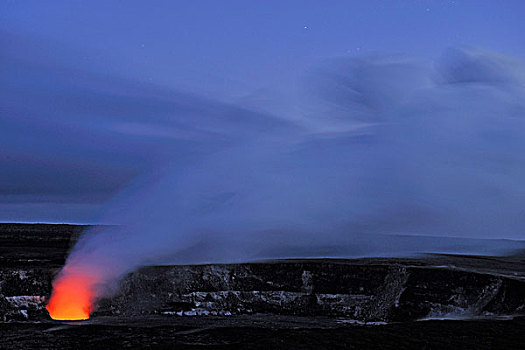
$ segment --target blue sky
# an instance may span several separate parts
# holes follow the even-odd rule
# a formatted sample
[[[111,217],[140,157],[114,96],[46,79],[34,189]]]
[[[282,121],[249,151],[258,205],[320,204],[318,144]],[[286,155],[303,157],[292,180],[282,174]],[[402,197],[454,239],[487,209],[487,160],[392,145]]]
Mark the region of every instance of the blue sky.
[[[253,89],[266,88],[287,90],[303,70],[321,59],[337,56],[365,55],[377,52],[404,53],[434,59],[450,46],[466,45],[475,46],[511,55],[524,56],[525,38],[519,34],[525,32],[525,4],[521,1],[377,1],[364,1],[101,1],[3,1],[0,6],[1,30],[36,40],[50,56],[55,55],[53,45],[63,47],[72,57],[61,57],[67,64],[80,69],[90,68],[103,73],[211,94],[217,97],[236,97]]]
[[[279,140],[294,140],[316,122],[305,125],[297,119],[304,114],[315,114],[318,107],[313,100],[300,94],[309,89],[315,71],[335,59],[364,60],[385,55],[401,54],[428,65],[439,62],[448,48],[467,46],[521,59],[525,56],[525,2],[519,1],[121,1],[4,1],[0,2],[0,89],[5,92],[0,96],[0,221],[97,222],[105,204],[139,178],[166,166],[183,168],[246,139],[279,134]],[[349,126],[334,119],[315,132],[334,134],[347,131]],[[466,63],[488,75],[485,65],[477,66],[475,59],[466,58]],[[301,139],[301,147],[308,149],[322,141]],[[439,106],[457,105],[445,96]],[[419,85],[428,76],[414,72]],[[516,109],[498,99],[502,110]],[[383,89],[375,100],[389,106],[383,99]],[[410,110],[427,106],[419,100]],[[372,188],[370,197],[377,197],[378,186]],[[380,78],[378,84],[389,85],[391,81]],[[514,198],[507,203],[511,206],[520,201]],[[333,81],[313,78],[314,85],[321,81]],[[397,97],[403,88],[395,87]],[[384,167],[366,164],[376,170]],[[470,195],[477,187],[464,191]],[[380,86],[363,84],[371,89]],[[320,82],[318,89],[327,88]]]

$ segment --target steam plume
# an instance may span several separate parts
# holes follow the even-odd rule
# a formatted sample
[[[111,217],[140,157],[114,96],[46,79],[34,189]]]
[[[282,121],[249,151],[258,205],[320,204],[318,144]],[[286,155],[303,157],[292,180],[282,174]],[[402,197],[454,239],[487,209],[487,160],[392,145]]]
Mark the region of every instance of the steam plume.
[[[481,238],[522,238],[525,219],[523,208],[525,192],[522,182],[525,177],[525,76],[522,62],[477,50],[450,50],[438,64],[427,64],[403,57],[377,57],[365,59],[342,59],[328,62],[311,71],[304,80],[306,87],[296,99],[295,118],[240,119],[227,124],[202,116],[193,120],[196,125],[205,121],[212,131],[207,137],[191,140],[202,145],[203,151],[197,155],[178,156],[162,168],[155,168],[112,201],[108,207],[107,220],[120,225],[94,228],[82,238],[72,252],[57,283],[71,278],[70,271],[88,270],[98,278],[87,281],[95,292],[94,300],[110,292],[123,275],[144,264],[226,262],[298,256],[341,256],[402,254],[424,250],[453,251],[466,241],[431,239],[412,245],[392,240],[388,233]]]

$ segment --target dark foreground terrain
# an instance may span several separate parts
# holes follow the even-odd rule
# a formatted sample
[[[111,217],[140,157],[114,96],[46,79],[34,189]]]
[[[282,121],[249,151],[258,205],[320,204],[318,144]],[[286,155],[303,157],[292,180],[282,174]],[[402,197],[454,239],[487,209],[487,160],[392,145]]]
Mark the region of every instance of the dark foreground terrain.
[[[98,310],[89,321],[68,323],[51,321],[44,307],[51,292],[51,281],[62,265],[70,247],[85,227],[79,226],[2,224],[0,228],[0,349],[59,348],[250,348],[279,349],[298,348],[321,349],[325,348],[438,349],[518,349],[525,348],[525,258],[523,254],[504,257],[437,255],[409,258],[326,259],[289,260],[240,264],[184,266],[152,266],[143,268],[127,276],[116,294],[99,302]]]
[[[0,323],[0,347],[7,349],[62,349],[73,348],[104,349],[108,348],[191,349],[292,349],[474,349],[523,349],[525,326],[525,318],[516,318],[512,320],[444,321],[427,321],[361,326],[345,324],[343,320],[312,317],[288,317],[269,315],[214,317],[137,317],[126,319],[104,318],[78,324],[42,323],[15,322],[11,323]]]

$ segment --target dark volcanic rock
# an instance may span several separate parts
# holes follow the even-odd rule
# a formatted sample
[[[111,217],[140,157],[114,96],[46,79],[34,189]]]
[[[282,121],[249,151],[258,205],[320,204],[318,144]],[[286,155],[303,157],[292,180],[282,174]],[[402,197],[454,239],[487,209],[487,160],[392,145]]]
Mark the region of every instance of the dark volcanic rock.
[[[522,349],[525,318],[515,318],[511,320],[480,320],[407,322],[376,326],[357,326],[339,322],[332,318],[262,315],[230,317],[180,317],[140,316],[123,320],[117,317],[100,318],[78,324],[58,324],[51,322],[32,323],[22,322],[0,323],[0,349],[121,349],[125,348],[140,349],[308,349],[316,350],[325,349],[463,349]]]
[[[117,294],[110,298],[101,300],[99,306],[99,314],[119,313],[132,315],[150,313],[189,315],[269,313],[295,315],[343,316],[363,321],[404,321],[430,317],[500,315],[523,313],[525,305],[525,281],[496,275],[446,268],[405,266],[393,260],[388,265],[364,264],[352,260],[342,261],[322,261],[253,263],[249,264],[145,267],[131,274],[124,279]]]
[[[149,266],[132,273],[123,279],[116,294],[98,301],[98,309],[94,316],[113,315],[130,316],[154,314],[177,315],[222,315],[262,313],[281,315],[324,316],[337,316],[368,322],[410,321],[423,318],[462,317],[525,314],[525,267],[523,256],[505,257],[487,257],[436,255],[417,258],[396,258],[292,260],[237,264],[184,266]],[[61,266],[72,242],[80,233],[82,228],[73,226],[43,225],[30,226],[26,232],[23,225],[11,225],[0,234],[0,241],[7,245],[0,250],[0,319],[9,320],[46,319],[45,303],[51,292],[51,282]]]

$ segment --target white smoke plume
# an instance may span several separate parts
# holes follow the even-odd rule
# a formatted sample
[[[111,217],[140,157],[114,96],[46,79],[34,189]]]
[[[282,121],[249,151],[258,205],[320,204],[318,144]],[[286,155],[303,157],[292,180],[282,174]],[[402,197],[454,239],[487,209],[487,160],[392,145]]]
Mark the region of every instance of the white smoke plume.
[[[172,135],[169,127],[146,131],[180,138],[194,145],[198,152],[191,153],[175,146],[171,160],[137,180],[108,204],[105,220],[119,225],[97,227],[86,233],[71,253],[61,278],[67,278],[68,273],[81,270],[93,271],[97,278],[93,286],[97,298],[107,293],[123,275],[145,264],[229,262],[301,256],[347,256],[407,254],[422,251],[457,251],[470,241],[463,251],[496,248],[476,246],[480,241],[465,238],[499,238],[522,239],[525,226],[525,188],[522,183],[525,178],[525,73],[523,62],[474,49],[449,50],[437,64],[396,56],[355,59],[342,58],[324,63],[305,75],[303,91],[294,99],[294,118],[230,116],[227,111],[212,117],[203,113],[183,122],[192,126],[193,132]],[[409,238],[392,238],[391,234],[425,236],[413,244]],[[445,236],[463,238],[445,240]],[[141,129],[127,125],[127,130]]]

